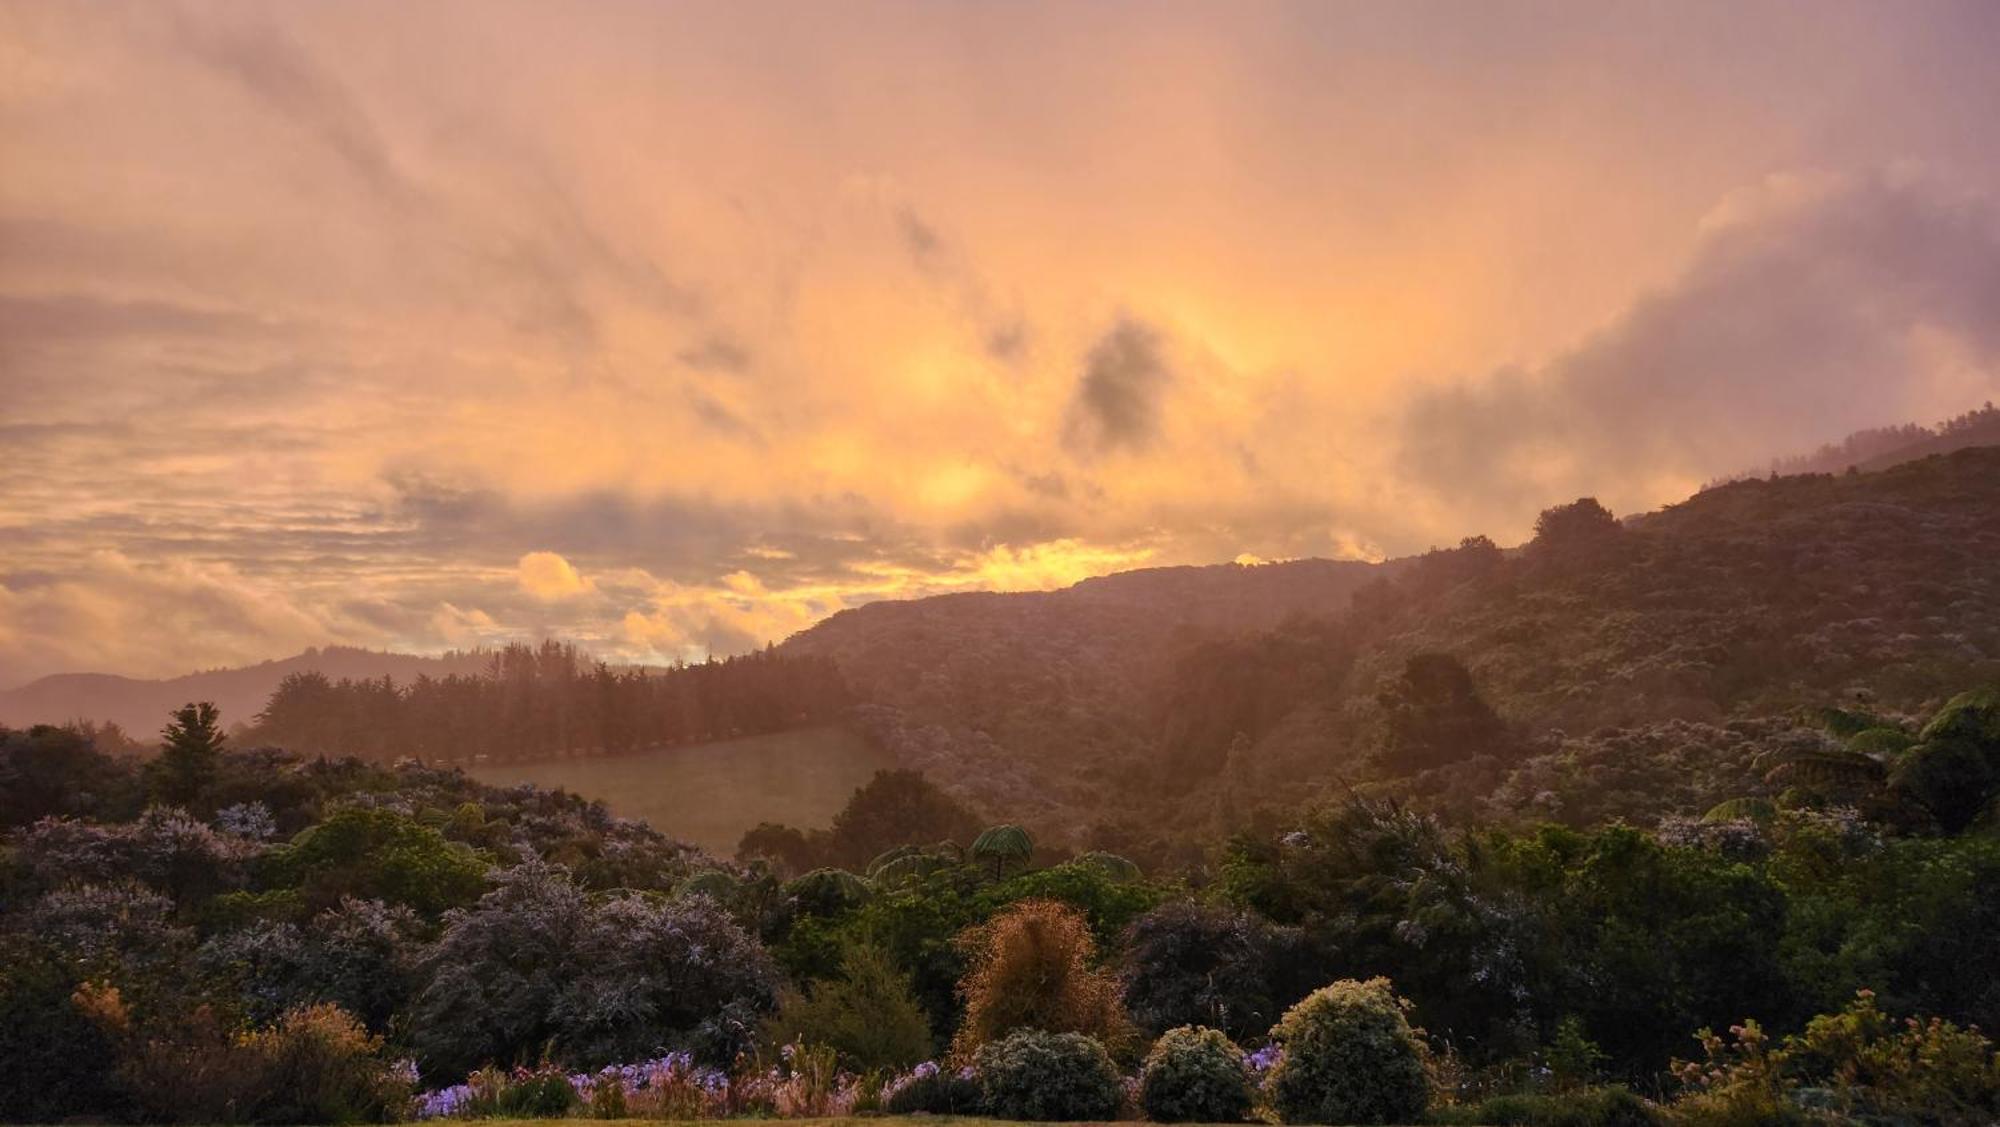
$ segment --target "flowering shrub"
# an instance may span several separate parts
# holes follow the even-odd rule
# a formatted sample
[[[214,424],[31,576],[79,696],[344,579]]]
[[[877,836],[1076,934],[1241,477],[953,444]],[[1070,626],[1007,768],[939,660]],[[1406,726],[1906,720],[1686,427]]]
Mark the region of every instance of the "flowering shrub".
[[[1200,1121],[1231,1122],[1242,1120],[1249,1113],[1253,1100],[1249,1068],[1240,1049],[1218,1030],[1186,1025],[1162,1034],[1146,1057],[1140,1076],[1139,1102],[1149,1119],[1164,1122]]]
[[[450,1074],[488,1060],[517,1059],[552,1043],[567,1059],[587,1065],[635,1059],[664,1045],[687,1049],[711,1063],[731,1060],[748,1042],[773,994],[777,971],[762,948],[706,896],[664,903],[628,895],[593,904],[562,867],[535,862],[499,874],[494,888],[470,910],[453,912],[430,961],[435,975],[412,1009],[412,1039],[425,1068]]]
[[[1293,1007],[1272,1031],[1273,1039],[1282,1045],[1285,1053],[1268,1074],[1272,1104],[1285,1121],[1329,1124],[1414,1122],[1422,1117],[1429,1102],[1429,1082],[1421,1046],[1405,1017],[1408,1003],[1396,996],[1386,977],[1366,981],[1342,980],[1320,989]]]
[[[1674,1108],[1678,1120],[1695,1126],[1744,1122],[1801,1123],[1827,1119],[1966,1125],[1992,1123],[2000,1113],[2000,1057],[1983,1034],[1937,1019],[1896,1021],[1877,1007],[1873,993],[1863,989],[1843,1012],[1814,1017],[1802,1034],[1788,1037],[1776,1048],[1753,1020],[1731,1028],[1731,1041],[1704,1029],[1697,1036],[1704,1048],[1705,1062],[1676,1062],[1676,1071],[1688,1088]]]
[[[634,1064],[612,1064],[593,1072],[567,1073],[548,1064],[536,1069],[482,1069],[464,1083],[423,1093],[413,1101],[411,1113],[415,1119],[568,1116],[585,1109],[593,1118],[642,1118],[668,1120],[722,1119],[741,1116],[823,1118],[851,1114],[870,1085],[837,1069],[835,1054],[825,1048],[791,1045],[783,1049],[778,1063],[767,1067],[754,1058],[743,1058],[736,1076],[698,1063],[692,1053],[678,1052]]]
[[[893,1077],[884,1084],[880,1097],[884,1110],[897,1115],[920,1113],[959,1115],[975,1114],[980,1110],[983,1098],[974,1070],[968,1066],[954,1071],[943,1069],[936,1062],[926,1061],[907,1072]]]
[[[1019,1029],[1001,1039],[981,1046],[973,1063],[988,1113],[1003,1118],[1034,1120],[1086,1120],[1111,1118],[1118,1112],[1124,1094],[1120,1077],[1101,1043],[1080,1033],[1053,1033],[1032,1029]]]

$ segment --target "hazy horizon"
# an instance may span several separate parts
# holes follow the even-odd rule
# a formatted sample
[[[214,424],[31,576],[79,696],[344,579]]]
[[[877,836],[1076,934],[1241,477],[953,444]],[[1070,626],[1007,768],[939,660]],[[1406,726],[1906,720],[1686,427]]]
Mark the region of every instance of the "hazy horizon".
[[[656,662],[746,651],[868,600],[972,589],[1041,589],[1136,566],[1290,557],[1382,558],[1481,533],[1518,543],[1542,506],[1590,493],[1621,514],[1678,500],[1710,480],[1877,425],[1933,421],[1979,405],[2000,387],[2000,153],[1990,144],[2000,9],[1988,4],[956,5],[468,5],[35,4],[0,3],[0,442],[0,687],[77,669],[154,677],[266,660],[327,643],[415,652],[558,635],[618,661]]]

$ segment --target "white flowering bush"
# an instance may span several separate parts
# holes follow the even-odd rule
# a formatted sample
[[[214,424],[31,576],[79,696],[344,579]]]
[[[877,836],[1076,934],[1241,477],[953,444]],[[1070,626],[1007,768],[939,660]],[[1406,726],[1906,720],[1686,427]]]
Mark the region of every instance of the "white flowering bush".
[[[1166,1032],[1158,1039],[1146,1057],[1140,1073],[1138,1099],[1148,1118],[1160,1122],[1235,1122],[1247,1117],[1253,1102],[1250,1069],[1241,1050],[1219,1030],[1186,1025]]]
[[[1396,996],[1387,978],[1364,981],[1342,980],[1321,988],[1291,1008],[1272,1031],[1273,1040],[1283,1046],[1283,1055],[1269,1073],[1271,1103],[1285,1122],[1331,1124],[1419,1122],[1429,1103],[1430,1087],[1421,1045],[1405,1018],[1408,1003]]]
[[[1053,1033],[1032,1029],[1020,1029],[980,1047],[973,1061],[987,1113],[1003,1118],[1030,1120],[1089,1120],[1110,1118],[1118,1112],[1123,1096],[1121,1078],[1101,1043],[1081,1033]]]

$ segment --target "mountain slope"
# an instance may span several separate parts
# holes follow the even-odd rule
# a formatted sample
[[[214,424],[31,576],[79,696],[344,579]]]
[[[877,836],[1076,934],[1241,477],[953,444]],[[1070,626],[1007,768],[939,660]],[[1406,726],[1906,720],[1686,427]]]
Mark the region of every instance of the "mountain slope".
[[[1080,840],[1113,833],[1120,822],[1188,824],[1228,803],[1265,801],[1358,770],[1378,724],[1374,695],[1414,653],[1443,650],[1464,661],[1483,695],[1524,732],[1764,715],[1863,694],[1883,708],[1909,710],[2000,674],[2000,447],[1975,447],[1859,475],[1809,475],[1725,484],[1593,539],[1533,543],[1511,554],[1483,542],[1385,566],[1297,564],[1117,576],[1039,595],[961,595],[847,611],[789,641],[785,648],[832,656],[862,698],[872,733],[900,756],[985,807]]]

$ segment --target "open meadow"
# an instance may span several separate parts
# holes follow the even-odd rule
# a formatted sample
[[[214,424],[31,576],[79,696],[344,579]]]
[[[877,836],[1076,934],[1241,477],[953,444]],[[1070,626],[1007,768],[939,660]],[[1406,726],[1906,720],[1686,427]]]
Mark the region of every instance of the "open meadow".
[[[561,787],[586,798],[603,800],[616,815],[639,820],[723,856],[732,853],[744,831],[766,821],[797,825],[823,825],[875,771],[894,765],[891,757],[844,727],[829,725],[779,733],[615,755],[472,766],[467,772],[483,783],[505,786],[527,783],[546,788]]]

